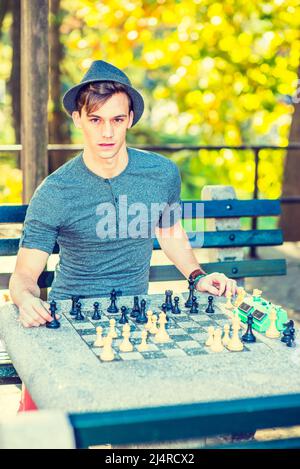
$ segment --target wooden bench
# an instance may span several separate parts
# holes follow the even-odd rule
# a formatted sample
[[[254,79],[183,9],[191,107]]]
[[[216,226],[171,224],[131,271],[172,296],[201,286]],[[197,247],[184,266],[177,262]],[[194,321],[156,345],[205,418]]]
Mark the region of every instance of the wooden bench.
[[[242,217],[280,216],[280,200],[237,200],[234,189],[229,186],[206,186],[202,191],[201,200],[182,200],[182,215],[184,220],[191,220],[201,222],[203,216],[207,224],[204,237],[202,231],[188,232],[192,248],[209,248],[212,253],[212,262],[200,263],[208,274],[215,271],[222,272],[228,276],[240,280],[250,277],[286,275],[286,259],[258,259],[244,258],[244,247],[250,247],[282,245],[283,241],[282,229],[263,230],[259,229],[242,230],[240,221]],[[27,205],[0,205],[0,224],[23,224],[26,215]],[[184,276],[172,265],[151,265],[150,270],[150,282],[156,282],[184,280]],[[5,351],[0,351],[0,384],[19,383],[20,381]],[[18,254],[19,238],[0,239],[0,256],[14,256]],[[54,271],[46,271],[41,274],[38,284],[43,289],[50,288],[54,277]],[[11,273],[5,272],[0,272],[0,290],[7,289]],[[158,242],[155,238],[154,243],[154,250],[160,249]],[[52,254],[56,254],[60,251],[57,244]]]

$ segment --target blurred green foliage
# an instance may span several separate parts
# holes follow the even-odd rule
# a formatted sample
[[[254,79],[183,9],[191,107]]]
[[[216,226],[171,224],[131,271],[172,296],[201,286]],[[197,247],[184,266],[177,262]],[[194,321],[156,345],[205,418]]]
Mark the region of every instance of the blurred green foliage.
[[[71,86],[79,81],[94,59],[110,61],[125,71],[145,98],[146,108],[143,118],[128,134],[128,144],[147,143],[151,144],[184,143],[191,145],[225,145],[258,144],[287,145],[290,125],[293,111],[292,98],[295,94],[298,82],[297,73],[300,51],[300,5],[298,0],[278,0],[245,2],[241,0],[226,0],[222,2],[211,0],[102,0],[61,0],[61,40],[65,48],[65,58],[61,64],[62,84],[61,95]],[[234,186],[241,198],[251,197],[254,179],[254,152],[224,149],[220,151],[183,151],[170,155],[180,167],[183,181],[182,198],[198,198],[204,184],[229,184]],[[285,151],[262,150],[260,154],[259,191],[261,197],[280,197]],[[8,36],[10,17],[5,20],[0,52],[3,62],[0,72],[0,80],[9,78],[11,51]],[[0,107],[0,143],[11,143],[10,103],[8,98]],[[72,127],[72,142],[81,142],[81,135]],[[0,202],[4,200],[0,187]]]

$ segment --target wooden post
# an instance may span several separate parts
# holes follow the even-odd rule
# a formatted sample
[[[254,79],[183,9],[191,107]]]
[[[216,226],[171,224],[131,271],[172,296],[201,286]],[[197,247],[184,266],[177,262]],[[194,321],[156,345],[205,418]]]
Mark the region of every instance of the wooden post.
[[[23,203],[28,203],[35,189],[48,174],[47,146],[48,142],[48,121],[47,110],[49,81],[48,74],[49,59],[48,54],[48,15],[49,11],[48,0],[21,0],[21,140],[22,146],[21,159],[23,174]]]

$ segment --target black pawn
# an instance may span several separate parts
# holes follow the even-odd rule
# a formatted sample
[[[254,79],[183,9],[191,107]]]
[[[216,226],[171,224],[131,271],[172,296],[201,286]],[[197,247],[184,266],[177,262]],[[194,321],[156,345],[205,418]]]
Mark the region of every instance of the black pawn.
[[[50,322],[47,322],[46,325],[47,328],[56,329],[60,327],[60,323],[56,318],[56,312],[57,308],[56,303],[53,299],[50,304],[50,311],[51,317],[54,319]]]
[[[99,311],[99,304],[100,303],[96,302],[93,304],[94,310],[94,314],[93,312],[92,320],[99,320],[101,319],[101,315]]]
[[[247,329],[246,333],[242,336],[242,340],[243,342],[252,343],[256,342],[256,339],[253,333],[252,327],[253,323],[253,315],[251,314],[249,314],[247,318]]]
[[[172,312],[174,313],[172,314],[180,314],[181,312],[181,311],[179,307],[179,297],[175,296],[177,297],[174,297],[174,302],[175,304]]]
[[[77,312],[76,314],[76,305],[80,298],[79,296],[72,296],[72,306],[70,311],[70,315],[75,316],[76,316]]]
[[[291,347],[293,347],[294,344],[293,343],[295,339],[294,334],[295,333],[291,331],[295,331],[295,329],[291,329],[290,336],[289,334],[288,339],[286,343],[286,346]]]
[[[166,290],[165,293],[165,299],[166,311],[171,311],[173,310],[173,306],[172,299],[173,291],[171,290]]]
[[[141,301],[141,304],[140,313],[138,317],[137,315],[136,322],[142,324],[147,323],[148,320],[145,313],[146,306],[146,302],[143,298]]]
[[[131,312],[130,315],[131,318],[137,318],[139,316],[140,312],[139,300],[138,296],[134,296],[134,304]]]
[[[190,310],[190,314],[195,314],[199,313],[197,299],[194,295],[192,298],[192,306]]]
[[[294,330],[294,322],[295,321],[291,320],[284,324],[285,328],[283,331],[283,335],[281,339],[282,342],[287,343],[289,341],[290,333],[291,330]]]
[[[85,319],[82,313],[81,312],[81,302],[77,302],[76,307],[76,315],[75,320],[78,321],[83,321]]]
[[[110,306],[108,307],[107,312],[113,314],[118,313],[119,310],[116,304],[116,299],[117,295],[115,289],[113,289],[110,296],[111,302]]]
[[[213,296],[208,296],[208,305],[205,311],[205,312],[209,314],[213,314],[215,311],[213,307]]]
[[[128,323],[127,315],[125,314],[127,314],[127,310],[126,306],[122,306],[121,309],[122,314],[120,320],[119,319],[119,324],[124,324]]]
[[[189,296],[186,302],[185,303],[185,307],[190,308],[192,307],[193,301],[194,285],[194,281],[189,279],[188,281],[189,285],[188,290],[189,288]]]
[[[166,320],[169,321],[169,316],[167,314],[167,308],[166,303],[163,303],[161,307],[162,313],[163,311],[166,317]]]

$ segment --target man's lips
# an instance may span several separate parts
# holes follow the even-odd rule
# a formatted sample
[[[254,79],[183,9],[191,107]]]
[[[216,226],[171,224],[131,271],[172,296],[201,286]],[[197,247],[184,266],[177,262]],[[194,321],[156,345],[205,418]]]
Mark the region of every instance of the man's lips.
[[[98,144],[98,146],[109,147],[115,146],[114,145],[114,143],[109,143],[111,144],[106,143],[108,144],[104,143],[102,144]]]

